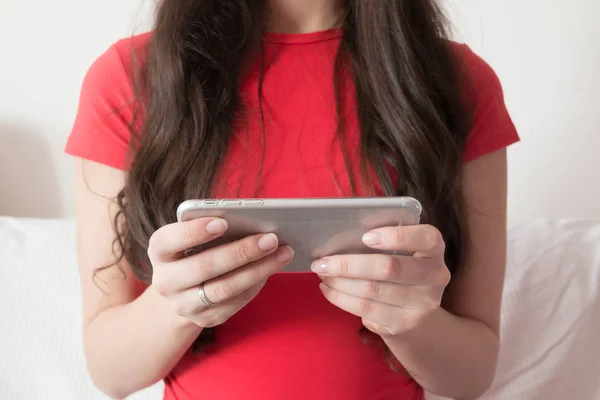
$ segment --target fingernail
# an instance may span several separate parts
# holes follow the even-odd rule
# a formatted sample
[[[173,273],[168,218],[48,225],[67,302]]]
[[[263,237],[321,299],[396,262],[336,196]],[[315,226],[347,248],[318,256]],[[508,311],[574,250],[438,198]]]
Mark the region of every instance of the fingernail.
[[[365,244],[368,245],[373,246],[380,245],[382,241],[382,236],[380,232],[376,231],[372,231],[365,234],[362,239]]]
[[[261,237],[258,242],[258,246],[261,250],[266,252],[272,250],[278,246],[278,239],[276,235],[274,234],[268,234]]]
[[[206,226],[206,230],[209,234],[214,235],[220,234],[225,232],[227,229],[227,222],[221,219],[216,219],[209,222]]]
[[[318,274],[325,274],[328,272],[329,268],[329,264],[328,260],[324,259],[322,260],[318,260],[314,262],[313,263],[311,267],[312,271]]]
[[[292,260],[294,256],[294,252],[292,248],[288,246],[286,246],[279,249],[277,254],[276,256],[276,260],[281,263],[286,263]]]

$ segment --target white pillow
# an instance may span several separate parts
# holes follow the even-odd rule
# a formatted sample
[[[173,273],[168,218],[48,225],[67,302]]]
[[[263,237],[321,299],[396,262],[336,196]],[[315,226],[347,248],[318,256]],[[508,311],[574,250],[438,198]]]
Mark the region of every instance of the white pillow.
[[[482,399],[488,400],[572,400],[589,400],[600,399],[600,380],[598,372],[600,365],[600,227],[600,221],[534,221],[511,224],[509,231],[507,272],[503,300],[500,357],[495,380],[492,387]]]
[[[0,218],[0,334],[2,338],[0,342],[0,399],[28,399],[93,400],[108,399],[93,386],[87,372],[83,355],[80,325],[81,306],[75,250],[75,230],[73,220],[33,220]],[[141,400],[154,400],[162,398],[162,385],[158,385],[131,398]]]

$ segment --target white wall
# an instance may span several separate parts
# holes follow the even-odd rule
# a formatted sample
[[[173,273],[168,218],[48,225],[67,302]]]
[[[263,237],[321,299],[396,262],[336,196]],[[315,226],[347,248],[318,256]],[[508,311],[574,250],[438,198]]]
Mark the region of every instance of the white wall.
[[[477,51],[495,68],[504,86],[507,105],[523,140],[509,151],[509,211],[513,217],[600,217],[600,100],[600,28],[598,24],[600,0],[453,0],[452,15],[463,39]]]
[[[600,217],[600,162],[596,158],[600,144],[600,32],[595,22],[600,12],[600,3],[596,0],[454,0],[450,10],[460,37],[481,54],[497,71],[505,88],[507,103],[523,140],[510,150],[510,212],[513,217]],[[147,13],[141,5],[151,6],[151,0],[106,0],[102,1],[82,0],[0,0],[0,213],[23,216],[52,217],[72,215],[71,184],[72,160],[61,153],[74,117],[82,78],[89,64],[113,42],[119,38],[141,30]]]
[[[89,65],[115,41],[140,30],[146,13],[141,5],[149,5],[154,0],[102,0],[0,0],[0,213],[19,216],[50,217],[70,216],[73,212],[72,189],[72,159],[63,154],[63,148],[76,112],[80,85]]]

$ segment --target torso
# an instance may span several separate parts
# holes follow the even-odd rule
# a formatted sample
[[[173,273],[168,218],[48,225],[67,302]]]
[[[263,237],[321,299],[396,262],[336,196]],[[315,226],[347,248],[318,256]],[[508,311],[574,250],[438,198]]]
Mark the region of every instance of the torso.
[[[273,276],[256,299],[216,330],[216,342],[208,353],[188,353],[168,377],[165,398],[172,399],[208,398],[212,400],[225,399],[334,399],[357,400],[420,399],[423,391],[406,373],[392,371],[381,346],[363,343],[360,334],[361,320],[327,303],[318,287],[320,280],[316,275],[308,273],[292,274],[283,273]],[[338,137],[333,80],[334,64],[340,40],[337,30],[294,37],[291,44],[287,35],[268,36],[265,46],[265,63],[262,104],[264,116],[264,129],[261,121],[258,97],[259,66],[254,67],[240,87],[248,117],[236,130],[219,180],[224,183],[215,192],[215,197],[340,197],[352,195],[350,179],[359,180],[358,143],[359,137],[352,93],[345,92],[342,98],[345,121],[344,137],[351,176],[347,171]]]

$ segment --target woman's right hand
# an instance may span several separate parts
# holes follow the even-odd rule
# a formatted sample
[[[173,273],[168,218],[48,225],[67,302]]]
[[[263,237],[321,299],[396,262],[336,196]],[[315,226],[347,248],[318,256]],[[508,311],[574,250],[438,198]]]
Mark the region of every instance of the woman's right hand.
[[[148,252],[153,268],[152,287],[162,296],[168,300],[176,314],[190,320],[202,328],[209,328],[221,325],[253,299],[257,295],[271,275],[277,272],[293,259],[293,250],[288,246],[279,247],[278,238],[273,234],[255,235],[210,249],[188,257],[181,257],[185,251],[218,238],[227,230],[226,220],[215,218],[201,218],[195,220],[167,225],[157,230],[150,239]],[[200,288],[203,288],[205,297],[213,304],[209,307],[204,304],[200,295]]]

